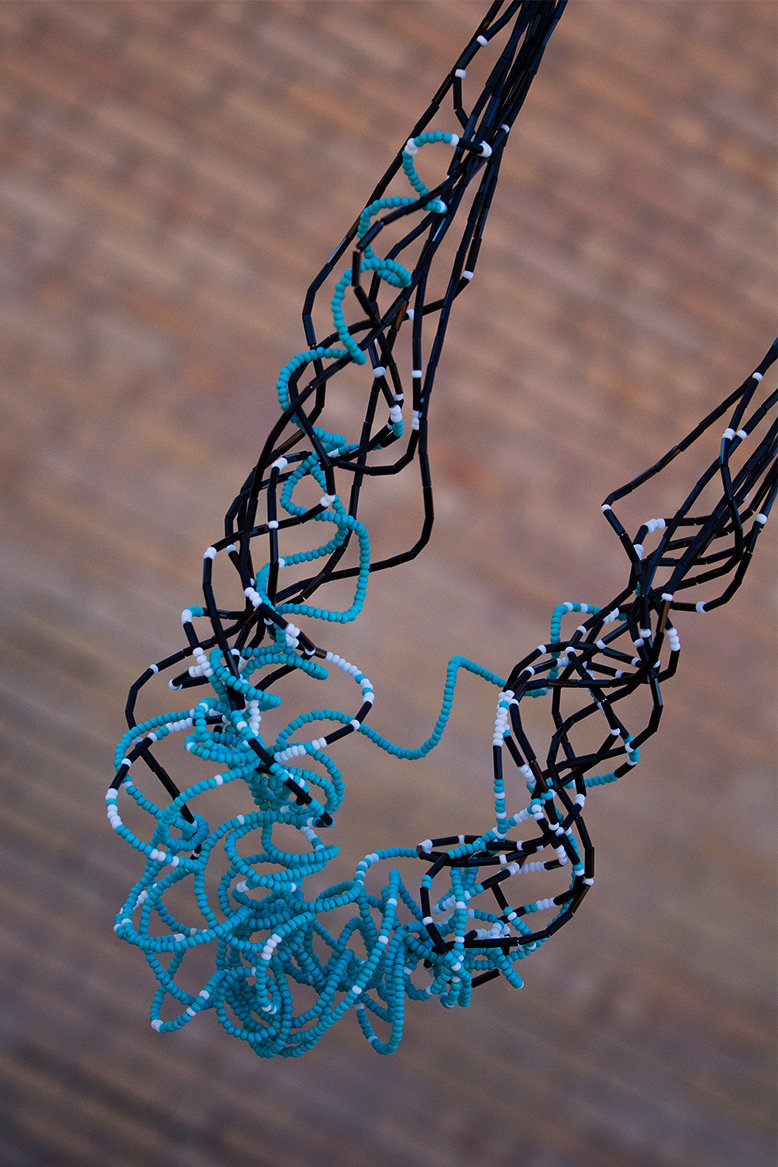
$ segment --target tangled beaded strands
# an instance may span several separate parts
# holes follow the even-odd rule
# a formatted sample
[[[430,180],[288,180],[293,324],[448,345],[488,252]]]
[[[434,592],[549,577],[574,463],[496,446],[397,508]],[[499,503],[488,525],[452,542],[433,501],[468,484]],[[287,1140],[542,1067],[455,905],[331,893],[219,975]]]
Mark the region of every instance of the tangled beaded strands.
[[[131,687],[107,805],[111,826],[144,857],[144,871],[115,918],[118,936],[141,949],[159,984],[150,1011],[155,1030],[174,1031],[205,1010],[263,1057],[304,1054],[344,1014],[353,1010],[366,1038],[382,1054],[398,1048],[406,1001],[436,997],[446,1006],[468,1005],[474,985],[499,975],[520,987],[518,964],[570,919],[593,880],[593,848],[582,816],[588,791],[629,771],[660,721],[660,684],[675,671],[680,645],[671,615],[680,610],[707,610],[727,600],[740,583],[775,495],[776,425],[767,421],[776,396],[761,392],[776,346],[740,388],[651,469],[608,498],[603,510],[629,558],[625,588],[605,606],[567,602],[554,609],[549,639],[503,676],[460,656],[449,661],[440,714],[429,739],[414,749],[395,745],[370,726],[373,681],[337,652],[337,627],[361,615],[370,576],[414,558],[429,540],[434,515],[427,445],[429,403],[452,304],[472,279],[504,148],[564,2],[495,2],[335,252],[308,289],[303,312],[305,347],[284,365],[277,379],[279,414],[252,469],[225,516],[224,533],[204,553],[201,602],[182,612],[185,646],[149,667]],[[464,668],[498,690],[492,742],[493,817],[478,834],[436,838],[368,853],[348,880],[328,884],[326,871],[338,848],[327,839],[345,792],[338,752],[357,733],[398,759],[420,759],[437,744],[446,726],[458,676]],[[728,423],[715,460],[672,517],[650,520],[631,538],[613,508],[726,416]],[[406,551],[375,561],[359,508],[362,490],[416,465],[425,513],[419,535]],[[362,379],[364,410],[349,435],[326,429],[328,392],[347,370]],[[181,696],[178,710],[137,722],[137,699],[160,676]],[[527,697],[547,701],[554,729],[545,749],[534,749],[521,717]],[[291,702],[284,682],[293,677],[311,687],[311,707],[291,711],[282,730],[270,734],[267,714]],[[327,681],[340,673],[354,686],[351,709],[329,707]],[[480,93],[468,94],[467,71],[478,54],[488,55],[490,73]],[[422,861],[420,887],[411,891],[392,862]],[[184,743],[176,779],[162,760],[164,739]],[[212,825],[202,812],[222,798],[242,808]],[[648,720],[637,727],[631,696],[639,690],[651,696]],[[223,562],[236,584],[231,606],[215,581]],[[579,745],[580,727],[603,726],[599,748]],[[328,332],[320,336],[313,315],[322,298],[329,300]],[[439,249],[457,219],[463,225],[451,259]],[[188,979],[205,966],[196,949],[215,952],[200,988]],[[335,580],[352,589],[346,606],[332,606]],[[547,884],[544,896],[521,892],[531,873]],[[212,768],[210,778],[186,780],[197,759]],[[448,270],[440,293],[430,290],[441,266]],[[148,830],[132,829],[126,805]]]

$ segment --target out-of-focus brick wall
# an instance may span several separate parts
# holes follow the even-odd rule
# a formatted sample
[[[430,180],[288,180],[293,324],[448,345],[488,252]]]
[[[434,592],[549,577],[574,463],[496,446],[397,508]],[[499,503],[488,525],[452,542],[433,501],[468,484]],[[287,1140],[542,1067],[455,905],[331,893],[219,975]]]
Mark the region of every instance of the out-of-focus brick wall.
[[[275,415],[274,375],[301,343],[299,316],[305,287],[338,242],[481,15],[473,0],[259,0],[253,1],[31,0],[0,4],[0,450],[3,634],[0,717],[3,735],[0,1160],[6,1164],[298,1165],[319,1164],[563,1167],[765,1166],[773,1160],[774,921],[774,534],[769,532],[742,592],[726,610],[680,625],[684,649],[680,677],[668,686],[663,727],[628,784],[601,793],[593,814],[599,881],[572,925],[527,965],[524,992],[486,985],[468,1011],[409,1009],[408,1033],[395,1059],[379,1060],[348,1022],[302,1062],[264,1065],[203,1018],[174,1038],[157,1038],[146,1025],[151,979],[138,955],[114,939],[110,925],[139,867],[108,830],[101,805],[128,684],[149,661],[178,646],[180,608],[196,599],[201,559]],[[607,601],[622,584],[622,563],[598,511],[603,495],[653,460],[749,372],[775,335],[775,56],[778,9],[763,0],[592,0],[568,5],[513,134],[474,282],[457,304],[436,391],[432,443],[438,519],[431,547],[403,573],[374,582],[364,622],[343,636],[379,690],[374,723],[408,745],[423,739],[436,716],[445,660],[462,651],[500,672],[545,637],[549,610],[560,599]],[[338,838],[348,862],[376,846],[479,825],[488,807],[492,694],[466,681],[447,740],[418,772],[355,746]],[[414,484],[402,480],[366,502],[378,545],[397,550],[417,529]]]

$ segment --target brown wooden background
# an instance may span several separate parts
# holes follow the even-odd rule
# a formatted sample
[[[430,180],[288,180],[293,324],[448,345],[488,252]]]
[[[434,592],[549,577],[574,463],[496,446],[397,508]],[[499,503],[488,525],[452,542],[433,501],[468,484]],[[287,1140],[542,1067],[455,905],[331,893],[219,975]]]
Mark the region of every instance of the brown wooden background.
[[[527,964],[520,994],[498,982],[480,989],[470,1009],[411,1008],[400,1052],[378,1058],[348,1019],[303,1060],[262,1063],[205,1017],[172,1038],[154,1035],[146,1019],[152,984],[140,954],[113,938],[112,919],[140,867],[107,827],[102,803],[128,682],[180,639],[180,608],[196,600],[201,559],[273,416],[275,370],[301,345],[298,315],[305,286],[341,236],[478,19],[482,4],[457,0],[262,0],[244,3],[47,0],[0,4],[2,451],[2,693],[0,1163],[16,1165],[344,1166],[495,1167],[764,1167],[774,1161],[775,947],[775,533],[767,534],[747,583],[728,609],[680,624],[684,652],[679,677],[665,689],[666,719],[633,777],[591,799],[599,881],[573,924]],[[565,12],[510,145],[476,280],[458,304],[438,385],[434,445],[439,523],[427,554],[373,590],[370,612],[348,646],[380,688],[374,723],[410,745],[430,730],[447,657],[462,651],[500,672],[544,638],[550,608],[561,598],[605,602],[621,586],[623,565],[598,510],[604,494],[650,462],[749,372],[775,335],[776,5],[770,0],[578,0]],[[386,842],[413,842],[441,828],[442,800],[455,830],[468,830],[488,801],[492,692],[465,681],[448,739],[419,771],[365,751],[346,767],[349,796],[339,839],[350,859]],[[389,547],[408,534],[408,503],[401,488],[374,508]]]

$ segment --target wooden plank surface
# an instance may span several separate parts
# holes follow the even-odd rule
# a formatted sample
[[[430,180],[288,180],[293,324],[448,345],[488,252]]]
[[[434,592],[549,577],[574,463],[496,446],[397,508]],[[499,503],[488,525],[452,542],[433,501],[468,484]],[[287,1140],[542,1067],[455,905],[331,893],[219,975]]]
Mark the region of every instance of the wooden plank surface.
[[[597,885],[573,923],[528,963],[521,993],[497,981],[478,991],[469,1009],[411,1008],[399,1053],[379,1059],[348,1019],[303,1060],[262,1063],[205,1017],[169,1038],[148,1028],[151,981],[140,955],[113,937],[113,917],[140,868],[106,826],[103,804],[127,686],[147,663],[179,645],[181,607],[196,599],[201,559],[273,418],[275,372],[300,346],[299,312],[305,287],[342,235],[476,23],[482,6],[472,0],[261,0],[249,2],[42,1],[0,4],[1,525],[3,626],[2,693],[0,1160],[4,1165],[362,1165],[577,1167],[768,1167],[775,1154],[775,531],[768,531],[743,589],[727,609],[679,624],[684,647],[679,676],[666,687],[664,725],[631,778],[598,794],[590,822],[597,849]],[[437,531],[422,558],[372,588],[369,613],[343,642],[378,685],[375,725],[406,744],[421,741],[435,720],[446,659],[462,652],[501,672],[545,637],[550,609],[561,599],[605,601],[622,585],[622,562],[598,510],[604,495],[653,460],[750,371],[776,333],[775,141],[777,8],[770,0],[587,0],[566,10],[510,144],[476,279],[456,307],[432,419]],[[447,738],[419,770],[354,747],[339,838],[346,866],[371,849],[477,823],[488,806],[492,695],[466,680]],[[372,525],[386,549],[402,546],[417,519],[412,491],[401,482],[368,504]]]

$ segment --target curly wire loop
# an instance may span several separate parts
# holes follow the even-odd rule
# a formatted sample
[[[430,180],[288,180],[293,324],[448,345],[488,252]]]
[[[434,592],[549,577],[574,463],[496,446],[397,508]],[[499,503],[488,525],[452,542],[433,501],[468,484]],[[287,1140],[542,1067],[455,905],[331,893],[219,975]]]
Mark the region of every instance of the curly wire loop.
[[[569,601],[554,608],[548,642],[525,656],[505,678],[459,656],[448,665],[440,714],[430,737],[417,749],[394,745],[368,724],[375,688],[359,667],[320,643],[363,609],[370,574],[414,558],[428,541],[434,515],[426,436],[429,404],[452,303],[472,278],[505,143],[565,3],[494,3],[346,236],[310,286],[302,314],[306,346],[283,366],[276,381],[280,412],[256,464],[225,515],[224,535],[203,553],[202,602],[181,613],[186,647],[150,666],[131,687],[106,808],[112,828],[145,858],[144,871],[115,919],[118,936],[141,949],[159,984],[150,1014],[155,1030],[174,1031],[205,1010],[263,1057],[302,1055],[345,1013],[352,1009],[367,1040],[382,1054],[395,1050],[402,1034],[405,1001],[436,997],[446,1006],[468,1005],[473,987],[498,975],[521,987],[518,964],[570,920],[594,880],[594,849],[582,816],[590,788],[614,781],[638,764],[640,746],[659,726],[662,683],[675,672],[681,644],[671,616],[678,611],[707,611],[727,601],[739,586],[776,494],[776,423],[767,418],[776,396],[763,392],[763,375],[778,354],[776,344],[749,378],[655,466],[607,498],[602,510],[628,556],[629,575],[624,589],[604,606]],[[446,727],[460,670],[470,671],[498,689],[492,740],[493,818],[480,833],[430,839],[366,854],[351,878],[329,886],[323,875],[339,849],[325,840],[345,792],[335,744],[357,733],[399,759],[420,759],[436,745]],[[384,560],[372,560],[368,531],[358,516],[361,489],[371,477],[398,473],[415,462],[419,472],[425,517],[413,546]],[[726,417],[717,455],[674,515],[644,522],[633,538],[613,507]],[[263,729],[264,714],[282,705],[283,680],[294,673],[318,687],[339,672],[355,686],[351,709],[316,707],[292,717],[274,739]],[[332,433],[323,424],[329,384],[349,365],[362,370],[365,413],[351,436]],[[200,695],[195,704],[137,723],[136,700],[148,683],[168,673],[171,690]],[[178,784],[159,759],[161,741],[179,735],[189,755],[216,770],[210,778]],[[441,295],[429,290],[434,260],[457,215],[464,223]],[[554,728],[549,742],[537,750],[522,719],[527,698],[546,701]],[[212,827],[201,812],[230,787],[249,796],[242,811]],[[240,607],[220,607],[213,580],[217,560],[237,578]],[[489,54],[489,78],[467,107],[466,70],[479,54]],[[184,988],[196,948],[216,949],[210,976]],[[414,896],[391,863],[420,859],[425,869]],[[136,764],[160,781],[166,805],[157,805],[135,780]],[[342,607],[325,606],[326,584],[350,580],[350,600]],[[320,336],[312,316],[320,291],[329,301],[329,331]],[[388,881],[374,886],[375,871],[389,864]],[[151,822],[150,833],[138,834],[129,820]]]

